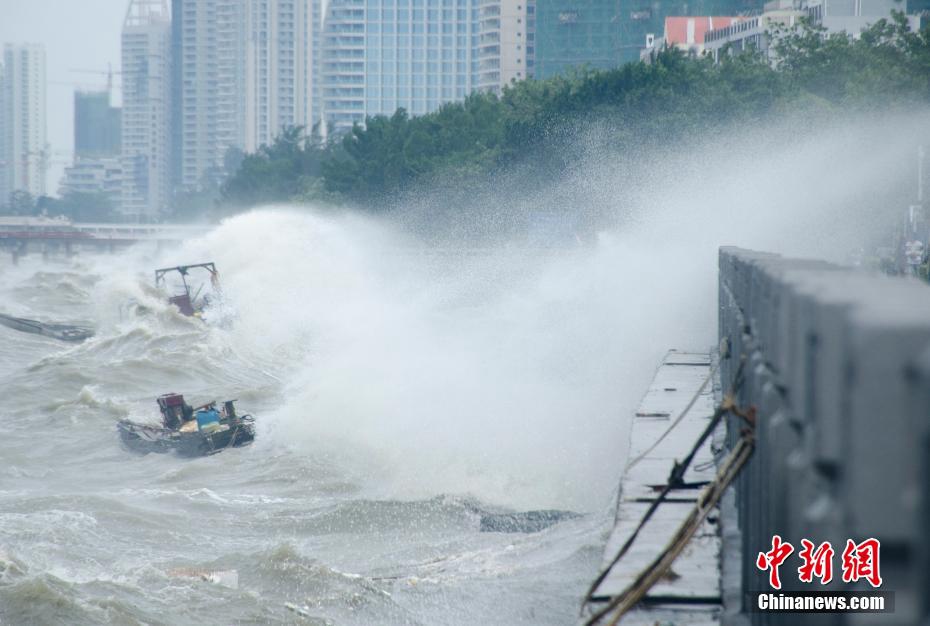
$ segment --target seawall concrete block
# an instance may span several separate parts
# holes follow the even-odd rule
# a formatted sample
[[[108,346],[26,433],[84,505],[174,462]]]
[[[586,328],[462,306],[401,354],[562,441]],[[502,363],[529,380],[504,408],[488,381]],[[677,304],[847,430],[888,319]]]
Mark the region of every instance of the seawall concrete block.
[[[916,623],[928,618],[930,601],[923,600],[930,576],[930,418],[930,287],[913,279],[894,278],[815,260],[784,258],[774,254],[728,247],[720,249],[719,331],[731,355],[720,363],[723,388],[733,383],[740,360],[745,361],[745,382],[738,395],[739,406],[757,408],[756,454],[733,487],[741,541],[725,543],[727,550],[743,549],[741,590],[725,590],[725,597],[743,597],[762,583],[754,564],[755,553],[768,547],[775,532],[798,542],[803,536],[818,542],[828,540],[841,552],[847,537],[858,541],[874,536],[883,542],[882,563],[897,595],[895,616],[778,617],[757,613],[744,614],[750,623]],[[727,421],[731,446],[745,424],[732,416]]]

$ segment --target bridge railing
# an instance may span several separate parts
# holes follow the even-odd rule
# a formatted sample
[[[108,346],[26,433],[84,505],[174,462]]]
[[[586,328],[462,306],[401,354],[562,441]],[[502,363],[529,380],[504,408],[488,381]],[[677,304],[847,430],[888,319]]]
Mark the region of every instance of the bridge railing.
[[[735,485],[737,522],[742,570],[739,606],[726,606],[724,623],[782,624],[917,624],[930,618],[930,576],[930,333],[930,288],[914,279],[896,278],[816,261],[784,258],[774,254],[721,247],[719,258],[719,328],[722,350],[731,356],[721,361],[721,380],[724,390],[734,383],[741,358],[745,360],[743,382],[736,396],[739,406],[757,408],[756,453]],[[755,567],[757,554],[770,550],[776,533],[795,547],[795,552],[780,570],[784,590],[813,591],[871,589],[868,583],[843,583],[840,558],[848,538],[858,542],[874,537],[880,541],[881,589],[895,591],[894,614],[813,614],[752,612],[753,592],[771,591],[767,573]],[[817,545],[828,540],[836,551],[833,582],[826,586],[799,582],[797,570],[802,537]],[[744,426],[736,417],[728,425],[731,444]]]

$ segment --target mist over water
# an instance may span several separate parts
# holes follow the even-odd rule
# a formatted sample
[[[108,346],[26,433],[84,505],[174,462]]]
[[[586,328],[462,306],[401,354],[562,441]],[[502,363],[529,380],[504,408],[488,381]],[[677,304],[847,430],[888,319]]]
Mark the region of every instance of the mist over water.
[[[887,235],[915,191],[916,129],[926,117],[911,113],[897,117],[861,117],[844,121],[798,118],[717,138],[697,136],[681,146],[651,154],[619,155],[585,136],[581,165],[558,184],[526,189],[520,204],[473,207],[479,221],[490,211],[517,213],[535,205],[585,218],[575,225],[587,241],[538,242],[516,228],[510,240],[487,236],[453,242],[403,230],[390,219],[333,214],[323,211],[262,210],[229,220],[207,238],[206,245],[232,276],[227,288],[247,335],[285,347],[301,336],[305,353],[287,378],[285,405],[273,413],[270,435],[309,449],[330,445],[393,497],[419,497],[435,493],[464,493],[519,507],[560,506],[593,512],[608,500],[625,455],[623,418],[636,402],[660,354],[668,348],[705,349],[714,344],[716,255],[718,245],[731,244],[842,261],[858,248]],[[432,230],[442,232],[448,216],[435,203]],[[551,195],[564,196],[565,204],[552,206]],[[240,253],[253,241],[254,256]]]
[[[307,603],[316,617],[340,623],[571,623],[580,595],[598,566],[616,484],[626,458],[629,420],[662,354],[669,348],[705,350],[716,343],[716,247],[727,244],[842,261],[859,247],[883,241],[916,194],[916,147],[930,127],[926,113],[912,112],[836,120],[802,116],[751,126],[632,153],[609,149],[610,128],[587,126],[577,131],[577,165],[554,181],[501,174],[499,186],[477,191],[470,206],[450,208],[435,189],[410,190],[404,204],[377,215],[315,207],[266,207],[228,219],[203,237],[159,253],[147,248],[49,263],[28,256],[19,267],[0,265],[2,312],[51,320],[92,322],[98,337],[74,347],[0,327],[0,436],[5,443],[0,474],[0,620],[59,623],[287,621],[283,602]],[[183,391],[194,402],[232,397],[257,416],[258,438],[252,447],[189,462],[168,456],[137,457],[120,448],[113,423],[119,418],[156,419],[155,395]],[[153,268],[213,260],[220,270],[223,296],[208,313],[208,324],[182,317],[150,286]],[[587,514],[530,536],[478,533],[475,510],[507,511],[565,508]],[[237,591],[169,573],[183,567],[238,570]]]
[[[516,507],[565,507],[591,511],[606,505],[603,472],[616,471],[617,447],[623,428],[615,413],[622,399],[623,355],[611,327],[627,307],[615,294],[608,275],[589,275],[591,251],[476,249],[469,251],[424,247],[381,224],[276,209],[260,211],[228,221],[208,238],[207,245],[228,277],[223,292],[239,315],[235,340],[262,342],[257,348],[288,352],[296,357],[284,379],[283,404],[264,420],[270,438],[305,451],[326,450],[334,460],[370,478],[370,487],[384,497],[415,498],[453,492]],[[242,259],[238,242],[264,236],[267,229],[274,233],[274,249]],[[600,438],[599,445],[577,447],[591,435]],[[215,242],[225,242],[230,257]]]

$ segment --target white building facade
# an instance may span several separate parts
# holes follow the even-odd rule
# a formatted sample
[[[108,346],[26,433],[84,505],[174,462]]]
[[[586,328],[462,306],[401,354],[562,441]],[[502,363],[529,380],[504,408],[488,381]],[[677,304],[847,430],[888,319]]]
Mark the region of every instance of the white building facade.
[[[315,107],[318,102],[315,92],[314,67],[318,60],[316,53],[318,42],[316,36],[319,31],[321,0],[249,0],[246,11],[247,39],[245,50],[245,112],[244,145],[246,152],[253,152],[262,145],[271,143],[287,127],[302,126],[310,130],[321,117]]]
[[[479,17],[478,68],[477,87],[482,90],[500,94],[503,88],[513,83],[532,76],[534,47],[535,1],[521,0],[480,0],[478,12]]]
[[[216,0],[215,17],[216,64],[215,91],[216,96],[207,115],[214,116],[214,135],[209,152],[212,156],[209,166],[222,167],[225,154],[229,147],[245,148],[245,107],[246,71],[244,62],[248,31],[248,3],[244,0]]]
[[[98,158],[87,157],[77,159],[72,166],[65,168],[65,174],[60,184],[59,194],[64,195],[68,193],[82,193],[105,194],[110,200],[112,207],[116,208],[120,206],[123,179],[121,162],[119,158]]]
[[[851,34],[856,35],[883,18],[890,18],[892,11],[907,12],[907,0],[802,0],[801,8],[806,11],[808,18],[815,24],[823,26],[829,32],[837,32],[844,31]],[[920,17],[916,15],[907,16],[911,30],[916,31],[920,29]]]
[[[327,4],[321,26],[322,36],[319,81],[324,124],[339,129],[350,128],[353,123],[363,123],[366,115],[366,31],[366,15],[368,11],[365,0],[330,0]],[[380,23],[372,25],[372,30],[378,29],[377,37],[372,33],[370,43],[378,45],[378,52],[372,50],[370,68],[380,73],[382,67],[380,55],[381,35]],[[378,89],[372,92],[372,105],[381,106],[381,78],[377,77]],[[379,3],[373,3],[372,11],[377,12]]]
[[[121,210],[127,217],[141,221],[155,220],[168,209],[171,197],[171,29],[170,14],[166,0],[131,0],[124,22],[122,36],[123,104],[121,139],[121,158],[123,181]]]
[[[185,190],[197,189],[205,175],[222,173],[225,153],[232,147],[251,152],[274,141],[283,129],[292,126],[312,127],[319,115],[315,114],[313,86],[314,34],[319,22],[319,0],[173,0],[176,105],[180,128],[175,130],[176,152],[181,161],[178,185]]]
[[[711,30],[705,34],[704,50],[718,62],[721,54],[738,54],[753,50],[762,54],[772,63],[775,58],[775,33],[784,30],[790,30],[800,25],[802,18],[808,15],[802,4],[802,0],[774,0],[766,3],[762,14],[744,19],[731,25]]]
[[[249,0],[173,0],[172,9],[174,94],[172,94],[176,128],[173,134],[174,158],[180,160],[175,171],[175,185],[186,191],[197,190],[208,176],[221,176],[225,153],[231,147],[243,149],[246,143],[246,52]]]
[[[790,30],[800,25],[803,17],[813,25],[825,28],[827,33],[845,32],[855,36],[881,19],[890,17],[892,11],[906,11],[906,2],[902,0],[773,0],[766,4],[762,14],[722,28],[709,31],[705,38],[704,49],[717,61],[721,54],[737,54],[750,50],[760,51],[771,62],[775,61],[775,44],[778,31]],[[906,16],[912,30],[920,30],[920,16]]]
[[[3,61],[0,70],[0,205],[6,204],[14,191],[28,192],[35,198],[46,194],[46,178],[48,166],[48,153],[46,121],[46,61],[44,47],[38,44],[5,44],[3,51]]]
[[[337,129],[344,129],[365,121],[368,116],[391,115],[400,107],[413,116],[437,110],[443,103],[461,100],[478,86],[478,0],[329,0],[323,19],[320,87],[325,123]]]

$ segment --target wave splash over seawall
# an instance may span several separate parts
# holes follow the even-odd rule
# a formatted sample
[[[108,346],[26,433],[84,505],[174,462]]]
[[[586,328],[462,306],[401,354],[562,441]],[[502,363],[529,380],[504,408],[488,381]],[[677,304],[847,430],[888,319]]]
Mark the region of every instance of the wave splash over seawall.
[[[283,375],[282,404],[263,420],[269,438],[301,451],[323,450],[385,496],[410,498],[445,493],[467,494],[508,505],[531,507],[559,506],[592,511],[605,505],[605,488],[616,475],[622,422],[615,417],[631,362],[626,321],[635,316],[614,274],[590,270],[605,263],[600,249],[429,248],[376,221],[276,209],[256,212],[230,220],[199,243],[222,267],[226,303],[238,313],[230,340],[256,354],[284,354],[290,363]]]
[[[524,203],[595,215],[577,240],[541,243],[502,237],[430,238],[412,234],[396,219],[307,207],[268,207],[228,219],[202,237],[161,253],[142,247],[117,254],[50,261],[27,256],[16,268],[0,260],[0,302],[11,315],[96,325],[97,336],[77,346],[0,327],[0,587],[0,622],[53,624],[282,622],[294,619],[285,602],[306,606],[312,623],[571,624],[579,597],[598,567],[616,482],[625,461],[627,421],[667,348],[701,349],[714,344],[716,246],[730,244],[836,259],[877,235],[913,178],[906,166],[916,118],[813,128],[802,137],[763,127],[691,153],[682,145],[671,155],[617,155],[592,143],[584,164],[554,185],[525,193]],[[183,460],[167,455],[134,456],[120,447],[114,426],[117,419],[156,420],[155,396],[174,390],[197,402],[238,397],[240,408],[257,416],[256,444],[203,459]],[[207,323],[182,317],[151,286],[153,268],[215,260],[221,274],[222,296],[207,312]],[[561,508],[583,514],[536,533],[480,533],[480,514]],[[237,571],[237,587],[219,585],[191,572]]]

